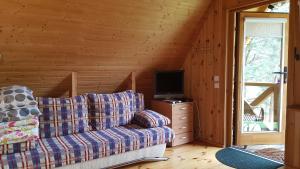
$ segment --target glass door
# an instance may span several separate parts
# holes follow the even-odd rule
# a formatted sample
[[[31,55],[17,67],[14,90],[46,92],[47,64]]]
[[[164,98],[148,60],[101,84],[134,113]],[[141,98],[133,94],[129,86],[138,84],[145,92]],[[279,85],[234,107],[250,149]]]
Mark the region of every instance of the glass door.
[[[287,14],[259,13],[240,13],[239,50],[239,71],[238,101],[237,134],[236,141],[238,145],[265,144],[283,144],[284,141],[286,98],[287,68],[287,39],[288,33]]]

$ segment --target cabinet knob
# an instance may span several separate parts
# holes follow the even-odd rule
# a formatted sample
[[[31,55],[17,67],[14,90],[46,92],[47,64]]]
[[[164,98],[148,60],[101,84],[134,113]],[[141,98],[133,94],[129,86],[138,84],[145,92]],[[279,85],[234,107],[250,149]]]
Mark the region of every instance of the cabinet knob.
[[[181,139],[186,139],[188,137],[181,137]]]
[[[188,108],[184,107],[181,107],[180,110],[186,110]]]
[[[185,129],[188,128],[184,126],[182,127],[181,128],[181,129]]]
[[[179,119],[183,120],[187,118],[186,116],[182,117]]]

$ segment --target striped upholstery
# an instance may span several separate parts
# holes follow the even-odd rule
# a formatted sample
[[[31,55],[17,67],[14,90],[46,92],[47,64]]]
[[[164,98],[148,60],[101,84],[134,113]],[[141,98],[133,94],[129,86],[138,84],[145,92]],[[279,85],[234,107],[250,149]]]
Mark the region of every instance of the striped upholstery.
[[[147,147],[170,142],[174,136],[172,130],[167,127],[161,127],[148,129],[144,129],[136,125],[126,125],[128,126],[117,127],[110,129],[98,131],[92,131],[70,135],[50,138],[44,138],[39,140],[39,145],[36,149],[20,153],[16,153],[7,155],[2,155],[0,164],[1,168],[8,168],[12,169],[19,168],[53,168],[86,161],[103,157],[122,153]]]
[[[88,117],[87,100],[86,96],[76,96],[71,98],[45,98],[39,97],[37,98],[38,106],[42,113],[39,119],[40,121],[40,138],[47,138],[57,136],[62,136],[71,134],[80,133],[88,131]]]
[[[89,116],[89,123],[92,130],[99,130],[108,129],[113,127],[125,125],[130,123],[134,116],[134,113],[144,109],[144,98],[143,94],[137,93],[129,90],[127,91],[110,94],[88,94]]]
[[[140,112],[144,110],[144,95],[141,93],[134,93],[135,98],[134,107],[134,112]]]
[[[135,113],[135,115],[133,121],[135,123],[139,125],[147,128],[160,127],[169,125],[171,123],[170,119],[166,117],[163,115],[151,110],[145,110],[138,113]]]
[[[0,154],[8,154],[22,152],[34,149],[34,147],[35,149],[37,144],[36,140],[32,140],[34,141],[29,141],[17,143],[10,144],[0,145]]]

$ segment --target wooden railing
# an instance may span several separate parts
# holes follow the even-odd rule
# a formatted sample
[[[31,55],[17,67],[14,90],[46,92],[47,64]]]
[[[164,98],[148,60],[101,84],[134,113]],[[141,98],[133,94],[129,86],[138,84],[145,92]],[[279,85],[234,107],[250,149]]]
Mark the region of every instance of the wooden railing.
[[[280,84],[276,83],[268,83],[250,82],[246,82],[245,84],[245,88],[247,86],[266,87],[267,87],[264,91],[253,100],[250,104],[252,106],[258,106],[263,103],[263,102],[274,94],[273,97],[273,106],[274,113],[270,113],[267,118],[266,120],[271,121],[277,121],[279,120],[279,116],[280,108],[279,110],[280,100]]]

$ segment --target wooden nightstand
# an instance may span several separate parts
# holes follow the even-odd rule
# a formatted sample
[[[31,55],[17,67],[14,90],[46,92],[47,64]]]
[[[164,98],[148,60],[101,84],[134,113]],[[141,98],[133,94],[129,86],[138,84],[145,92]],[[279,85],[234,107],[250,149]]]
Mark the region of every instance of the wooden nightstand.
[[[174,146],[183,144],[188,143],[193,141],[193,116],[194,118],[193,111],[193,102],[190,102],[172,103],[161,100],[152,100],[151,105],[151,109],[166,116],[166,117],[170,118],[171,122],[172,123],[168,126],[171,127],[175,132],[175,139],[171,146]]]

